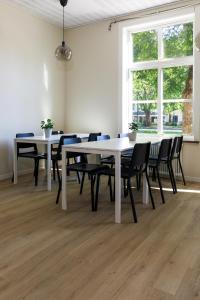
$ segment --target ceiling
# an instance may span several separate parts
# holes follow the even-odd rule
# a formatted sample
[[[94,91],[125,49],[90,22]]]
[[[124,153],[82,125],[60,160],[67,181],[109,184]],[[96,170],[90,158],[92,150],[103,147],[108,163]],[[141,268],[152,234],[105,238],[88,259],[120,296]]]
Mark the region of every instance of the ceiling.
[[[174,0],[68,0],[68,4],[65,10],[65,27],[73,27],[82,25],[97,21],[114,17],[156,6],[168,3],[178,2]],[[21,7],[28,9],[32,13],[39,16],[44,18],[54,24],[62,26],[62,8],[58,0],[5,0],[8,2]],[[183,0],[179,0],[180,2]]]

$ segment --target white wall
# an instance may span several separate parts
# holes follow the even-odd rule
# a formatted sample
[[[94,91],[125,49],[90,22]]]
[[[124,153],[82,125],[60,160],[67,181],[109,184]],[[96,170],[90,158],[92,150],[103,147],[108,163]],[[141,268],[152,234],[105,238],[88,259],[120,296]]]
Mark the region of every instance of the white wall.
[[[65,87],[66,82],[65,75],[65,64],[57,61],[54,56],[55,49],[61,41],[61,29],[51,25],[44,21],[31,15],[25,10],[1,3],[0,6],[0,178],[3,178],[12,173],[12,145],[14,136],[18,132],[33,132],[36,134],[41,133],[40,126],[40,121],[46,117],[51,117],[55,122],[57,128],[62,129],[64,125]],[[21,161],[18,167],[27,168]]]
[[[67,31],[66,38],[69,45],[73,50],[73,59],[67,65],[66,98],[66,119],[65,127],[67,131],[77,131],[86,132],[99,131],[114,134],[117,132],[118,120],[117,116],[118,112],[117,102],[118,100],[118,62],[117,39],[117,30],[114,29],[112,32],[108,32],[107,27],[108,23],[102,21],[102,23],[90,25]]]
[[[120,66],[119,53],[120,37],[117,25],[114,25],[111,32],[108,32],[108,22],[101,22],[97,24],[93,24],[75,29],[66,30],[66,39],[68,43],[73,50],[73,60],[67,65],[66,98],[66,118],[65,129],[69,131],[101,131],[115,136],[121,127],[121,120],[122,110],[119,97],[121,93],[118,84],[120,84],[120,74],[119,70]],[[185,144],[183,149],[184,163],[184,168],[187,179],[200,181],[200,146],[197,144]]]

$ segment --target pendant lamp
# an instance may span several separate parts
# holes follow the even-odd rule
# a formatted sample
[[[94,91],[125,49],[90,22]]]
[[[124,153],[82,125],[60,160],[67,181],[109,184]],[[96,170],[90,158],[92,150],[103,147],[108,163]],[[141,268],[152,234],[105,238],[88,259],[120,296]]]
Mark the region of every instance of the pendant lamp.
[[[60,0],[60,3],[63,8],[63,40],[61,45],[59,45],[55,51],[55,55],[58,60],[65,61],[69,61],[71,59],[72,55],[72,51],[69,46],[65,43],[64,36],[64,9],[68,2],[68,0]]]

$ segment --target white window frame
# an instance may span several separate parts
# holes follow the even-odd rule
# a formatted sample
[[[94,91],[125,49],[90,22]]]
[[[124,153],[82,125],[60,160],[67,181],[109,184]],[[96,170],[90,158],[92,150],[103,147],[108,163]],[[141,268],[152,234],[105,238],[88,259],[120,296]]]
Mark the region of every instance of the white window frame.
[[[200,30],[200,5],[194,8],[184,9],[167,13],[160,14],[156,16],[130,21],[124,22],[118,25],[119,41],[119,101],[118,118],[119,122],[118,131],[124,132],[128,132],[128,122],[132,117],[129,109],[130,103],[130,80],[129,80],[131,65],[128,59],[131,55],[127,55],[128,51],[131,51],[130,42],[130,33],[145,31],[159,27],[165,27],[174,24],[179,24],[191,22],[194,24],[193,31],[194,37]],[[193,130],[194,137],[186,137],[186,139],[193,140],[200,140],[200,119],[199,115],[200,107],[200,54],[194,46],[193,57],[189,57],[169,59],[163,59],[160,63],[160,67],[170,66],[193,65],[194,80],[193,81]],[[138,69],[141,68],[141,64],[145,69],[145,62],[140,63],[140,62],[134,65],[134,71],[138,64]],[[152,67],[157,68],[155,62],[152,62]]]

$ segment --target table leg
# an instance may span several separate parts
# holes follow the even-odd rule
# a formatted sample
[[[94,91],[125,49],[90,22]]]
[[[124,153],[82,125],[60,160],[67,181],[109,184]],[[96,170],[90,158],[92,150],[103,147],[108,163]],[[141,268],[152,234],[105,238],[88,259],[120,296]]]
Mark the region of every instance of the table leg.
[[[17,162],[17,143],[18,142],[14,141],[13,157],[13,164],[14,180],[14,184],[17,184],[18,177]]]
[[[67,176],[66,171],[66,151],[62,150],[62,208],[63,210],[67,210],[67,195],[66,180]]]
[[[143,194],[142,196],[143,200],[143,204],[148,204],[149,202],[149,191],[147,182],[145,174],[143,174]]]
[[[115,154],[115,223],[121,223],[121,154],[120,152]]]
[[[47,145],[47,187],[48,191],[51,191],[51,145],[49,142]]]

